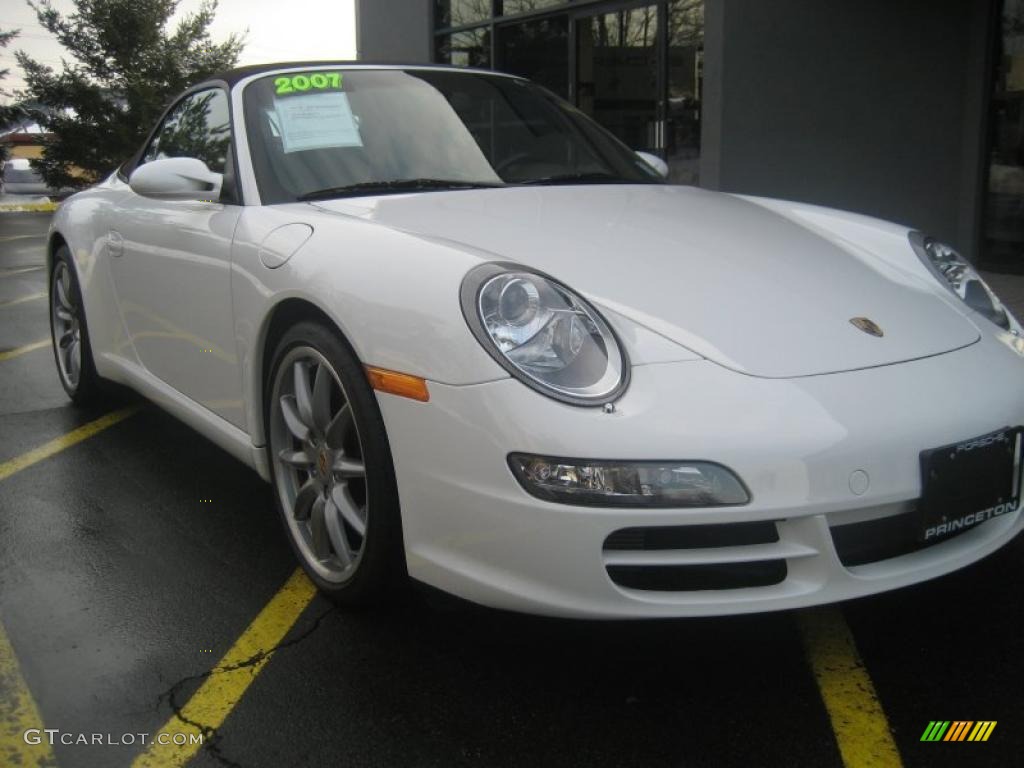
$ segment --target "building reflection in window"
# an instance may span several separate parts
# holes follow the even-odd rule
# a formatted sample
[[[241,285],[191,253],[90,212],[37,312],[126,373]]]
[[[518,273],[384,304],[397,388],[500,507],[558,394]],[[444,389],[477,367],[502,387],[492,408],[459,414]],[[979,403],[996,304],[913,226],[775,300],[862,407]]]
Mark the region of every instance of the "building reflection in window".
[[[490,19],[492,12],[491,0],[435,0],[435,27],[439,29],[470,24]]]
[[[565,5],[567,0],[503,0],[501,12],[506,15],[536,11],[558,5]]]
[[[436,61],[458,66],[486,68],[490,67],[490,37],[489,28],[485,27],[444,35],[439,35],[436,39]]]
[[[497,28],[497,44],[498,68],[503,71],[528,78],[564,98],[568,98],[568,18],[564,14],[550,17],[510,24]]]
[[[1004,0],[1000,48],[997,52],[997,65],[992,105],[991,157],[988,178],[988,195],[984,228],[984,261],[987,268],[1024,273],[1024,0]]]
[[[699,180],[704,29],[704,0],[674,0],[668,3],[668,82],[666,159],[670,169],[669,179],[674,183],[697,184]]]
[[[658,119],[659,94],[658,87],[658,57],[657,48],[658,20],[657,5],[605,13],[581,19],[577,27],[577,101],[580,109],[593,117],[632,149],[658,152],[662,146],[661,125]]]

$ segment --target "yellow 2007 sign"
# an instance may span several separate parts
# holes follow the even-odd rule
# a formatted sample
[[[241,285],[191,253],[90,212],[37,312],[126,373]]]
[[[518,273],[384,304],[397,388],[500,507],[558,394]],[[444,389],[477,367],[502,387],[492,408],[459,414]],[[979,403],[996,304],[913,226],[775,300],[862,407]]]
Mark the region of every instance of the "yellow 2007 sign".
[[[276,95],[284,95],[307,92],[313,90],[338,89],[342,88],[343,75],[339,72],[313,72],[278,77],[274,78],[275,91]]]

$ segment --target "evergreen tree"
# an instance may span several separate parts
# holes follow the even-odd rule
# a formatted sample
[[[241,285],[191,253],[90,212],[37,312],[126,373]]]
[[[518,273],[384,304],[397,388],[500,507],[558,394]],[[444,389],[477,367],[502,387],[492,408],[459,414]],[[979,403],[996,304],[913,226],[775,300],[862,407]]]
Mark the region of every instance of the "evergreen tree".
[[[0,128],[6,127],[19,116],[19,110],[17,106],[0,104]],[[0,50],[6,48],[11,41],[17,36],[19,30],[10,30],[8,31],[0,30]],[[0,143],[0,165],[6,159],[8,152],[6,145]],[[1,84],[9,72],[9,69],[0,69],[0,82]],[[0,86],[0,98],[6,98],[11,95]]]
[[[108,175],[138,148],[170,99],[192,83],[235,64],[245,41],[237,34],[218,44],[211,39],[208,28],[215,16],[216,0],[205,0],[198,10],[170,29],[169,23],[179,0],[75,0],[75,12],[62,15],[48,0],[28,1],[39,21],[71,55],[59,71],[37,62],[21,50],[15,55],[24,72],[26,100],[42,106],[31,114],[51,136],[46,142],[42,159],[33,163],[52,187],[80,186]]]

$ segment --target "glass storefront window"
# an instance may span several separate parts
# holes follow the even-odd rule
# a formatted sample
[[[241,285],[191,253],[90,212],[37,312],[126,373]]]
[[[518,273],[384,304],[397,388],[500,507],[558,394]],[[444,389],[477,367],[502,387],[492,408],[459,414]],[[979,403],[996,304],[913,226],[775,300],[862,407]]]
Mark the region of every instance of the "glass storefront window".
[[[440,29],[474,23],[487,20],[492,17],[492,0],[435,0],[435,13],[434,20],[436,28]]]
[[[652,5],[582,18],[577,23],[577,101],[580,109],[593,117],[632,149],[658,152],[662,146],[658,113],[660,100],[658,82],[658,7]]]
[[[489,28],[479,28],[446,35],[441,35],[436,38],[436,61],[459,66],[486,68],[490,67],[490,37]]]
[[[704,20],[704,0],[674,0],[668,4],[668,86],[666,159],[669,165],[671,182],[696,185],[699,181]]]
[[[497,34],[497,65],[500,70],[525,77],[547,88],[563,98],[568,98],[569,30],[567,15],[560,15],[498,27]]]
[[[988,179],[988,193],[984,226],[984,265],[991,269],[1024,273],[1024,0],[1004,0],[1001,38],[992,104],[991,152]]]
[[[568,0],[503,0],[501,11],[504,15],[510,15],[514,14],[540,10],[559,5],[563,5],[567,4]]]
[[[438,33],[435,40],[435,61],[464,66],[491,67],[527,78],[574,102],[632,148],[656,153],[668,162],[672,183],[698,184],[700,158],[705,0],[646,0],[646,6],[633,1],[595,3],[567,0],[435,0],[437,29],[471,24],[471,28],[454,33]],[[508,17],[525,13],[536,13],[523,21]]]

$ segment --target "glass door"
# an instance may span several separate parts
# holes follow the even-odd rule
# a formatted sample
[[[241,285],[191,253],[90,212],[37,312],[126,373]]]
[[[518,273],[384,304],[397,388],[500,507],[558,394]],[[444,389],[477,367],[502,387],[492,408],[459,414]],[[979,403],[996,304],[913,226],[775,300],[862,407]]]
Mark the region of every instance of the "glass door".
[[[663,155],[665,140],[662,116],[662,87],[658,35],[659,21],[658,6],[653,4],[575,17],[576,56],[575,79],[575,100],[580,109],[594,118],[631,148]]]

